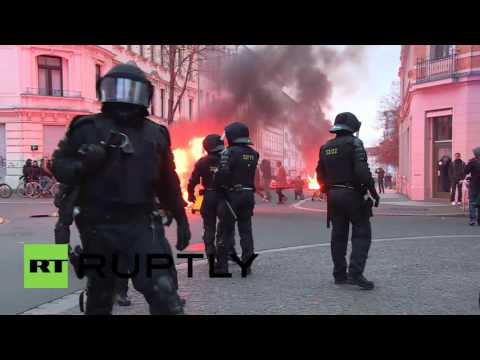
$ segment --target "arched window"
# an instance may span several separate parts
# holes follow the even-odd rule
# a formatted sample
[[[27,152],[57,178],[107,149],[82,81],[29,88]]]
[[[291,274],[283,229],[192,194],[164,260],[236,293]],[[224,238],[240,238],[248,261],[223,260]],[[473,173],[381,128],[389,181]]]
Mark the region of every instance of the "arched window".
[[[62,58],[58,57],[50,56],[37,56],[38,70],[38,94],[46,96],[63,96],[63,85],[62,62]]]

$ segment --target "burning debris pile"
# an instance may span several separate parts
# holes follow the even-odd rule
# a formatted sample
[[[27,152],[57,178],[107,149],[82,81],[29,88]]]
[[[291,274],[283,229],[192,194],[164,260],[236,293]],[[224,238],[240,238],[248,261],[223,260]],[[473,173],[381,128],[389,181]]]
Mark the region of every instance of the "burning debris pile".
[[[252,131],[259,127],[268,126],[285,126],[293,136],[293,139],[304,158],[306,167],[309,172],[315,168],[320,144],[324,143],[330,136],[328,131],[332,124],[326,117],[324,109],[328,108],[333,86],[331,78],[341,72],[343,65],[362,63],[364,46],[347,46],[340,50],[330,47],[306,45],[297,45],[283,46],[258,46],[255,51],[245,48],[225,65],[220,84],[227,96],[218,99],[205,113],[208,120],[203,120],[193,123],[174,123],[171,129],[172,138],[177,168],[184,190],[195,161],[202,156],[201,139],[211,132],[221,134],[226,123],[235,120],[246,122]],[[318,186],[314,175],[308,179],[309,189],[316,190]]]
[[[188,181],[197,160],[201,158],[204,154],[202,142],[205,137],[211,133],[215,133],[222,134],[224,125],[216,121],[203,120],[195,123],[187,122],[181,122],[173,123],[170,127],[170,131],[172,142],[172,146],[176,169],[180,179],[183,196],[186,202],[188,198],[187,187]]]

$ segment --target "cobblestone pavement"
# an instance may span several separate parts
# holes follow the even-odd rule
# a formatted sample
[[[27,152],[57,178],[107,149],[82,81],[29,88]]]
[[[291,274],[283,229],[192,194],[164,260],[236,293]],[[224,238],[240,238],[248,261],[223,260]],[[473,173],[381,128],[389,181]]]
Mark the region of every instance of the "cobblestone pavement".
[[[478,300],[480,285],[480,235],[466,235],[459,237],[421,237],[378,239],[373,242],[367,266],[366,276],[377,283],[374,291],[365,291],[349,285],[335,285],[331,276],[330,248],[328,243],[265,252],[255,261],[254,272],[250,277],[241,278],[239,267],[232,265],[231,270],[234,276],[230,279],[209,279],[207,272],[207,265],[203,262],[195,265],[192,279],[187,277],[185,269],[179,269],[180,294],[187,299],[186,313],[193,315],[206,314],[210,315],[229,314],[233,315],[264,314],[276,315],[285,314],[465,314],[480,314]],[[139,293],[131,291],[133,307],[115,307],[114,314],[131,315],[149,314],[143,299]],[[62,314],[81,314],[75,307]]]

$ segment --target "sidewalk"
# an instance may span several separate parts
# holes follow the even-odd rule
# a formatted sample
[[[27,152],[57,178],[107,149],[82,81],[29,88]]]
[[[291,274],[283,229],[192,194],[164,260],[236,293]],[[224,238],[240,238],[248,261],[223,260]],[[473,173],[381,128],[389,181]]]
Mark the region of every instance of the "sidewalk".
[[[444,200],[432,201],[414,201],[410,200],[404,195],[396,193],[390,189],[385,194],[380,194],[381,199],[379,207],[373,209],[374,215],[395,216],[459,216],[457,217],[467,216],[468,208],[464,212],[462,205],[454,206]],[[326,201],[311,201],[311,197],[306,198],[308,199],[294,205],[294,207],[301,210],[319,212],[326,212]]]
[[[365,291],[350,285],[334,285],[331,273],[330,243],[263,251],[255,261],[252,276],[241,278],[239,267],[231,265],[232,279],[208,278],[207,264],[203,260],[194,265],[193,278],[188,278],[186,268],[178,269],[181,296],[187,300],[185,311],[188,315],[250,315],[367,314],[479,314],[478,299],[480,268],[476,254],[470,251],[472,244],[480,240],[480,234],[454,238],[448,235],[441,238],[399,238],[374,240],[368,261],[366,276],[377,283],[374,291]],[[127,307],[114,306],[114,315],[148,315],[148,308],[142,296],[133,289],[129,292],[134,305]],[[78,304],[60,314],[79,315]],[[461,264],[463,266],[451,266],[447,264]]]

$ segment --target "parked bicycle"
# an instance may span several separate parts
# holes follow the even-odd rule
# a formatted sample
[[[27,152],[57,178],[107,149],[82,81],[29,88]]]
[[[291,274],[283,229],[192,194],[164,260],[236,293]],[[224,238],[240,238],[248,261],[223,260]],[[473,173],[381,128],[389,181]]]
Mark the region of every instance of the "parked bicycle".
[[[12,196],[13,192],[12,188],[7,184],[5,183],[1,183],[0,186],[0,197],[3,198],[9,198]]]
[[[20,176],[19,181],[19,183],[15,191],[16,194],[20,196],[27,197],[26,192],[26,186],[29,181],[28,180],[25,176]]]
[[[26,188],[26,192],[27,196],[31,198],[50,197],[55,197],[55,196],[59,190],[59,185],[61,185],[57,182],[53,181],[49,184],[47,188],[42,188],[41,184],[38,182],[33,181],[35,182],[31,182],[27,183]]]

